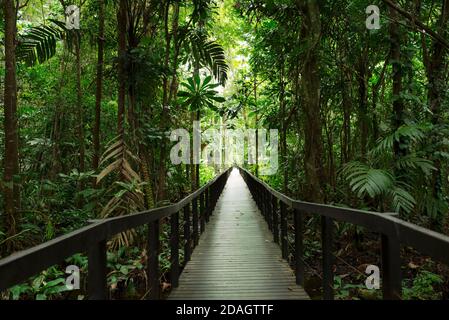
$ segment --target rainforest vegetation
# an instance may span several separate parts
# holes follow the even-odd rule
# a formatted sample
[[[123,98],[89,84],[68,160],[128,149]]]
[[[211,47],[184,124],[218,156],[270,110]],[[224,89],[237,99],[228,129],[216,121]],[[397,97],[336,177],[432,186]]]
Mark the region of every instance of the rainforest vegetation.
[[[23,0],[1,0],[0,25],[0,118],[0,175],[0,258],[88,225],[90,220],[125,215],[176,202],[200,187],[224,169],[226,165],[188,164],[174,165],[170,160],[170,131],[181,127],[192,133],[193,120],[201,121],[202,128],[253,129],[279,129],[279,169],[275,175],[258,176],[277,190],[296,199],[381,212],[395,212],[399,218],[449,236],[449,0]],[[377,236],[360,228],[338,222],[336,226],[336,276],[334,288],[339,299],[378,299],[381,293],[366,291],[364,265],[379,263]],[[143,298],[146,294],[144,264],[147,253],[144,230],[137,229],[112,239],[108,245],[108,287],[113,298]],[[449,299],[449,269],[408,248],[402,248],[404,299]],[[76,264],[86,271],[88,258],[79,254],[2,293],[2,299],[83,299],[85,284],[82,277],[81,290],[70,292],[65,287],[64,265]],[[311,216],[306,221],[305,241],[307,270],[311,277],[305,288],[314,297],[319,297],[320,250],[317,220]],[[161,286],[165,293],[170,291],[168,248],[163,246],[160,258],[162,269]],[[66,23],[66,13],[74,4],[79,8],[79,29]],[[379,28],[368,28],[371,11],[366,10],[371,4],[379,7]],[[160,238],[166,238],[169,226],[162,224]],[[258,175],[258,165],[244,165]]]

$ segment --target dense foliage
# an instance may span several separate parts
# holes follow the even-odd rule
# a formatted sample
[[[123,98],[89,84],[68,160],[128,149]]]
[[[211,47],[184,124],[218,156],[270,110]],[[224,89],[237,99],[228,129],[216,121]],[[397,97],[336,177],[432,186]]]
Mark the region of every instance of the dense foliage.
[[[315,1],[289,0],[68,0],[22,1],[3,0],[1,16],[1,101],[1,184],[0,257],[38,244],[87,224],[89,220],[127,214],[176,201],[197,188],[223,169],[225,164],[212,166],[191,164],[173,165],[170,161],[170,129],[184,128],[191,132],[194,120],[201,121],[202,128],[253,128],[278,129],[280,134],[280,166],[276,175],[261,177],[274,187],[294,198],[384,212],[397,212],[400,218],[449,235],[449,94],[449,1],[355,0]],[[141,297],[144,293],[145,231],[135,230],[112,239],[109,254],[109,286],[115,296]],[[358,269],[376,249],[376,237],[358,228],[338,224],[338,258],[346,263],[335,280],[339,298],[371,298],[361,287],[349,283],[363,284],[359,274],[348,278],[347,264]],[[448,298],[448,270],[408,249],[404,297],[414,299]],[[53,267],[27,283],[13,288],[3,295],[9,298],[57,299],[65,289],[62,268]],[[311,217],[306,236],[308,262],[313,270],[319,248],[316,221]],[[80,30],[68,28],[65,22],[66,8],[73,3],[80,8]],[[373,3],[380,7],[380,29],[368,30],[366,8]],[[65,261],[86,268],[86,259],[82,254]],[[169,270],[168,250],[164,250],[161,259]],[[259,174],[258,165],[248,165],[254,173]],[[167,226],[163,226],[160,237],[167,237]],[[162,278],[165,289],[169,280]]]

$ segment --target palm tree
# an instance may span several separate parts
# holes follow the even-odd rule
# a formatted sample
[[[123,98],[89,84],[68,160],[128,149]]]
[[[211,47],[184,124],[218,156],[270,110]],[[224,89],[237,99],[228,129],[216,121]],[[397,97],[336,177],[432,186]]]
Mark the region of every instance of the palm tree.
[[[192,77],[187,79],[187,82],[183,82],[181,85],[187,90],[180,90],[178,93],[178,97],[180,98],[180,102],[181,106],[189,107],[191,111],[199,113],[204,108],[208,108],[214,111],[218,112],[219,110],[214,103],[221,103],[226,102],[224,98],[218,95],[218,93],[215,89],[221,84],[215,84],[211,83],[212,77],[208,75],[202,82],[199,74]]]

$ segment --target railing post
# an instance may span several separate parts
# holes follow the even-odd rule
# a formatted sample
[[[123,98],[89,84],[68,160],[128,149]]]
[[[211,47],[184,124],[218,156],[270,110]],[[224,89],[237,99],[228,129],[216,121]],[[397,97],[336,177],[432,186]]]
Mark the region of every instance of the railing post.
[[[277,214],[278,201],[276,197],[273,197],[272,201],[272,205],[273,223],[273,238],[275,243],[279,243],[279,238],[278,219],[278,212]]]
[[[160,247],[159,238],[159,221],[155,221],[148,224],[148,252],[147,275],[148,287],[150,291],[149,295],[149,299],[154,300],[159,299],[160,290],[159,283],[159,245]]]
[[[328,217],[322,216],[321,219],[322,252],[323,256],[322,258],[323,278],[323,300],[334,300],[333,284],[334,280],[333,267],[333,255],[332,251],[333,233],[333,220]]]
[[[260,208],[260,199],[261,195],[260,195],[261,193],[260,186],[258,182],[255,182],[255,186],[256,190],[255,198],[257,206]]]
[[[204,192],[200,194],[200,233],[202,234],[205,230],[205,216],[204,199]]]
[[[267,211],[267,223],[270,231],[272,231],[272,198],[273,196],[270,192],[268,195],[268,198],[266,199],[268,208]]]
[[[193,233],[194,246],[195,248],[198,244],[199,237],[198,234],[198,203],[197,199],[194,199],[192,202],[192,219],[193,229],[192,233]]]
[[[281,229],[281,241],[282,255],[283,259],[288,259],[288,248],[287,229],[288,225],[287,224],[287,211],[286,204],[282,201],[280,201],[280,205]]]
[[[171,231],[170,246],[170,253],[171,251],[170,259],[171,265],[170,272],[170,276],[172,287],[174,288],[178,287],[179,271],[179,212],[175,212],[170,218]]]
[[[264,192],[262,185],[259,182],[258,186],[259,184],[259,207],[263,216],[264,216],[263,204]]]
[[[271,202],[270,199],[270,195],[271,195],[268,190],[264,188],[264,201],[263,199],[264,205],[263,203],[264,209],[264,214],[266,222],[269,223],[269,212],[270,208],[269,203]]]
[[[401,283],[402,279],[401,270],[400,244],[397,238],[390,235],[381,234],[381,252],[382,274],[382,285],[383,299],[390,300],[396,300],[401,299],[402,293],[402,287]]]
[[[88,296],[90,300],[108,300],[107,283],[107,263],[106,244],[106,240],[104,240],[99,242],[92,246],[88,252]]]
[[[206,222],[209,222],[210,214],[211,210],[210,205],[210,194],[209,189],[208,187],[205,191],[205,212]]]
[[[294,208],[294,218],[295,240],[295,266],[296,284],[300,285],[304,287],[305,277],[305,268],[303,258],[304,260],[303,253],[303,213],[298,210]]]
[[[184,260],[186,264],[189,260],[190,262],[191,252],[191,243],[190,222],[190,204],[187,204],[184,208],[184,236],[185,240],[184,249]]]

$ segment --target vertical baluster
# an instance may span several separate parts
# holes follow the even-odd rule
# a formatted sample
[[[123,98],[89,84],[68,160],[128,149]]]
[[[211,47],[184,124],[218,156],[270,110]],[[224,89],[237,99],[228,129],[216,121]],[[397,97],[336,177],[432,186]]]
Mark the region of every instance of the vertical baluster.
[[[192,201],[192,213],[193,233],[194,246],[195,248],[198,244],[199,237],[198,234],[198,203],[197,198]]]
[[[177,212],[170,217],[171,232],[170,243],[170,253],[171,251],[170,259],[171,265],[170,272],[170,276],[172,287],[174,288],[178,287],[179,273],[179,213]]]
[[[150,299],[155,300],[160,298],[159,275],[159,249],[160,245],[159,240],[159,221],[155,221],[148,224],[148,252],[147,275],[148,287],[150,291],[149,296]]]
[[[278,207],[278,199],[275,197],[274,196],[272,201],[273,219],[273,238],[275,243],[279,243],[279,238],[278,219],[278,215],[277,211]]]
[[[303,258],[304,260],[303,253],[303,213],[296,209],[294,211],[295,240],[295,266],[296,284],[304,286],[305,278],[305,268]]]
[[[93,245],[88,252],[88,296],[90,300],[104,300],[108,299],[107,286],[107,264],[106,243],[106,239]]]
[[[190,262],[191,252],[191,242],[190,221],[190,204],[189,204],[184,207],[184,236],[185,240],[184,249],[184,258],[186,264],[189,260]]]
[[[214,211],[216,202],[215,201],[215,196],[216,198],[215,192],[215,188],[213,184],[210,189],[210,216],[212,216]]]
[[[381,252],[382,274],[382,286],[383,298],[387,300],[396,300],[401,299],[402,293],[402,287],[401,283],[402,279],[401,270],[400,244],[396,236],[386,235],[381,235]]]
[[[205,191],[205,212],[206,222],[209,222],[210,216],[210,196],[209,189],[208,187]]]
[[[282,201],[280,201],[280,212],[281,222],[280,220],[281,228],[281,243],[282,255],[283,259],[288,259],[288,246],[287,229],[288,225],[287,224],[287,211],[286,204]]]
[[[333,231],[333,221],[331,218],[322,216],[321,219],[322,250],[323,257],[322,261],[323,275],[323,300],[334,300],[333,284],[334,280],[333,267],[333,255],[332,251]]]
[[[271,193],[269,193],[268,196],[267,200],[266,198],[268,208],[267,209],[267,223],[270,231],[272,231],[272,197],[273,197]]]
[[[264,206],[264,214],[267,225],[269,222],[269,213],[271,205],[271,200],[270,202],[271,195],[268,190],[264,188],[265,189]]]
[[[261,191],[262,189],[261,195],[262,199],[260,201],[260,210],[262,211],[262,215],[266,222],[267,220],[267,212],[265,204],[266,202],[265,200],[266,196],[265,187],[264,189],[261,185]]]
[[[200,233],[202,234],[205,230],[205,219],[204,196],[204,192],[200,194]]]

